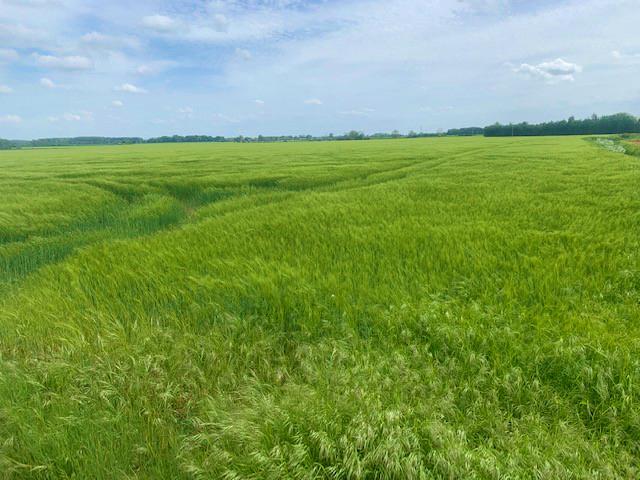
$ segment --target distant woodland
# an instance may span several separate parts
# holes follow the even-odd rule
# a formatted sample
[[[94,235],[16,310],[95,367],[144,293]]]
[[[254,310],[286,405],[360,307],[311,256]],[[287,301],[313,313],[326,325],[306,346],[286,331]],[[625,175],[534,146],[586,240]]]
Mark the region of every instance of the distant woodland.
[[[412,138],[446,136],[464,136],[483,135],[487,137],[577,135],[640,133],[640,118],[627,113],[620,113],[612,115],[602,116],[593,115],[589,118],[580,120],[572,117],[566,120],[532,124],[526,122],[515,124],[496,124],[485,127],[469,127],[452,129],[441,133],[420,133],[412,131],[404,135],[396,130],[390,133],[376,133],[370,135],[354,130],[342,135],[331,134],[323,136],[302,135],[294,136],[264,136],[248,137],[242,136],[232,137],[201,135],[192,135],[184,136],[178,135],[157,137],[145,139],[140,137],[99,137],[45,138],[33,140],[8,140],[0,139],[0,150],[21,148],[129,144],[158,143],[219,142],[236,142],[240,143],[263,142],[324,141],[390,139],[391,138]]]

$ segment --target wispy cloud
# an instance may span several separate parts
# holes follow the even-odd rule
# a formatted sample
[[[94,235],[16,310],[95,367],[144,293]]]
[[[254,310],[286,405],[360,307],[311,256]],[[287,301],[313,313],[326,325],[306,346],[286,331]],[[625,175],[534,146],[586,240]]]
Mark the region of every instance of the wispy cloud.
[[[8,86],[0,84],[0,94],[9,94],[13,93],[13,89]]]
[[[509,0],[457,0],[460,11],[471,13],[488,15],[495,14],[508,13],[511,1]]]
[[[165,33],[178,31],[180,28],[180,23],[171,17],[165,15],[156,14],[143,17],[142,22],[143,26],[149,29],[159,32]]]
[[[10,114],[6,115],[0,115],[0,123],[9,124],[17,124],[22,123],[22,119],[23,118],[18,115]]]
[[[338,113],[341,115],[352,116],[365,116],[369,115],[375,111],[374,109],[367,108],[363,108],[361,109],[356,109],[339,111]]]
[[[0,61],[14,61],[19,59],[19,55],[17,51],[13,49],[4,48],[0,48]]]
[[[0,17],[0,42],[3,46],[4,49],[12,48],[36,48],[42,46],[46,39],[46,32],[26,26],[21,23],[2,23],[2,17]]]
[[[136,75],[148,76],[157,75],[177,66],[179,62],[167,60],[156,60],[139,65],[135,70]]]
[[[88,111],[82,111],[74,113],[68,112],[63,114],[59,116],[51,116],[47,118],[50,123],[55,123],[63,121],[66,122],[75,122],[92,121],[94,117],[93,113]]]
[[[84,56],[66,56],[42,55],[35,53],[31,56],[38,66],[46,68],[73,71],[89,70],[93,68],[93,64],[92,60]]]
[[[141,17],[141,25],[149,31],[162,36],[188,42],[201,42],[215,44],[238,42],[256,41],[286,37],[293,38],[299,33],[310,32],[317,29],[326,31],[335,23],[332,14],[327,14],[328,10],[318,7],[312,8],[313,4],[302,1],[277,0],[242,2],[234,1],[211,1],[206,9],[194,7],[189,15],[183,12],[157,13]]]
[[[408,130],[422,126],[426,131],[520,119],[530,120],[632,109],[637,105],[637,66],[640,62],[640,38],[637,34],[640,17],[637,0],[569,0],[530,2],[514,0],[149,0],[134,2],[121,0],[0,0],[0,83],[14,90],[3,98],[4,113],[18,112],[25,117],[20,127],[4,121],[3,135],[87,133],[154,135],[212,130],[228,135],[300,132],[319,133],[349,131],[355,121],[363,131]],[[65,120],[60,111],[82,117],[79,106],[96,113],[92,121]],[[40,115],[20,111],[18,105],[37,105]],[[596,18],[600,35],[583,35],[592,28]],[[187,123],[188,111],[179,112],[188,105],[197,110]],[[59,119],[56,125],[42,121],[50,115]],[[112,102],[125,100],[126,109]],[[112,114],[120,107],[118,119]]]
[[[192,119],[194,116],[194,109],[190,107],[182,107],[178,109],[178,113],[181,118],[186,119]]]
[[[640,53],[633,52],[631,53],[626,52],[622,52],[618,50],[611,51],[611,54],[614,59],[620,62],[629,63],[633,63],[640,62]]]
[[[140,41],[134,37],[126,35],[120,36],[109,35],[95,31],[82,35],[81,40],[83,46],[95,49],[137,49],[141,47]]]
[[[46,88],[51,89],[59,88],[59,84],[58,86],[54,81],[49,78],[44,77],[40,79],[40,85]]]
[[[143,94],[148,93],[148,91],[142,88],[141,88],[129,83],[125,83],[116,87],[115,86],[115,91],[134,94]]]

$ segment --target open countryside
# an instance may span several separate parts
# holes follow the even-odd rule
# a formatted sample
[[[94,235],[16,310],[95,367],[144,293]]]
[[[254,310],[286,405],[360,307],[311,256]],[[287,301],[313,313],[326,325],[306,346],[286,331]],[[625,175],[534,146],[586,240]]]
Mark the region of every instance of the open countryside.
[[[640,158],[612,150],[588,137],[453,137],[350,142],[138,145],[31,149],[0,151],[0,422],[0,478],[637,478],[640,471],[640,261],[638,233],[640,225]],[[631,149],[631,140],[611,136],[606,142]]]
[[[0,0],[0,480],[640,480],[640,1],[633,0]]]

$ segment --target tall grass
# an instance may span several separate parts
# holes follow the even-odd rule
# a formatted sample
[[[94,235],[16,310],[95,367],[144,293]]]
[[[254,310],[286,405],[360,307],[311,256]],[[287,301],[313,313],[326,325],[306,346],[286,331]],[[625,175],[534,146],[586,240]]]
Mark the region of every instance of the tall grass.
[[[306,144],[133,146],[2,152],[0,158],[0,239],[0,477],[19,478],[637,478],[640,473],[640,265],[638,230],[640,222],[639,163],[632,157],[609,152],[579,138],[492,139],[472,138]]]

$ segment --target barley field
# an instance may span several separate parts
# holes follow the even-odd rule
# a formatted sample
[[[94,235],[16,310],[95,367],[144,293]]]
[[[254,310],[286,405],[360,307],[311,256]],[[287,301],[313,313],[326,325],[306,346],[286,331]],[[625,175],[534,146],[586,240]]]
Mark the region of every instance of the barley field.
[[[268,144],[184,144],[40,149],[0,152],[0,479],[637,479],[640,473],[640,158],[610,151],[580,137],[472,138]]]

